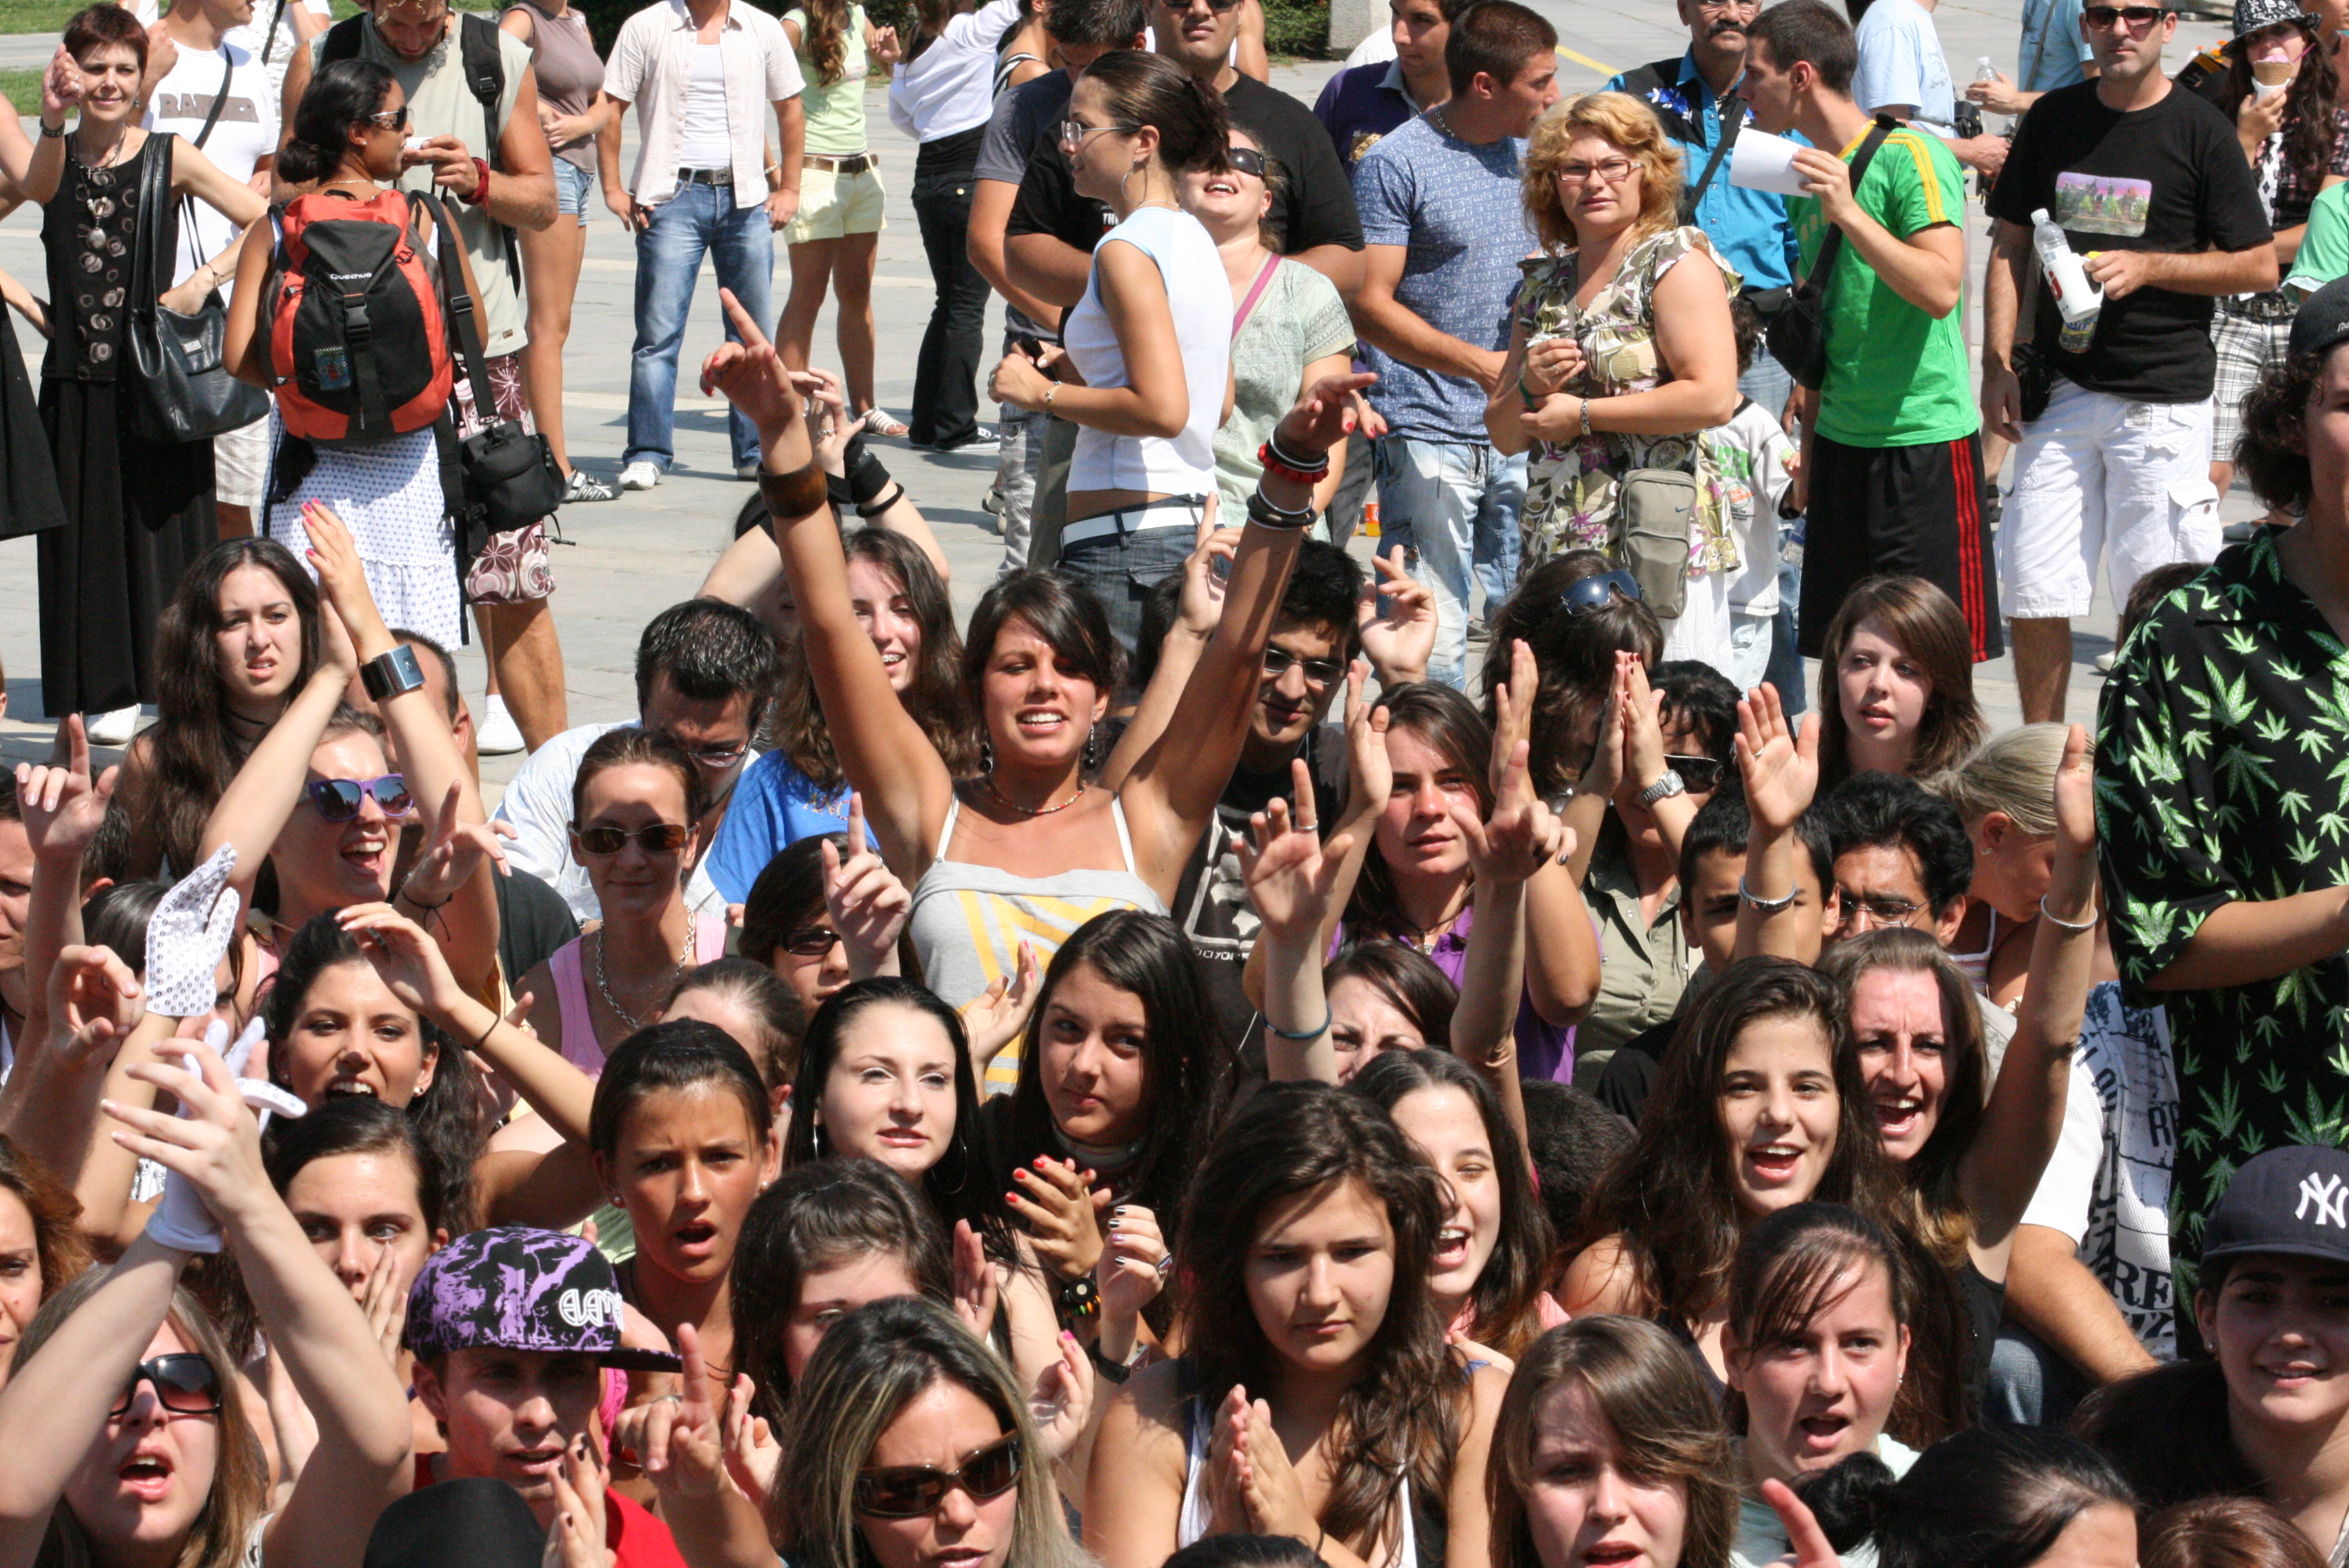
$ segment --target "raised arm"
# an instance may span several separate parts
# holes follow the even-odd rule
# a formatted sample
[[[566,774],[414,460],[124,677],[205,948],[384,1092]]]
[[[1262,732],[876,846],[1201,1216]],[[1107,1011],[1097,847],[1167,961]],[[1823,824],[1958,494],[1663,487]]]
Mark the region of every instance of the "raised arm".
[[[1250,899],[1262,924],[1252,954],[1263,954],[1265,1045],[1268,1077],[1271,1081],[1316,1080],[1335,1084],[1341,1071],[1330,1034],[1331,1015],[1323,982],[1323,924],[1354,836],[1340,832],[1325,844],[1320,838],[1310,766],[1300,757],[1290,759],[1295,808],[1277,797],[1251,820],[1249,835],[1237,845]]]
[[[1257,495],[1284,521],[1278,527],[1250,518],[1236,551],[1222,614],[1183,695],[1182,710],[1199,721],[1160,739],[1119,787],[1143,876],[1169,899],[1240,754],[1262,668],[1262,660],[1309,514],[1311,486],[1267,472]],[[1371,383],[1371,376],[1345,375],[1319,382],[1282,418],[1271,443],[1299,464],[1322,464],[1352,428],[1355,417],[1349,393]]]
[[[59,723],[53,758],[63,758],[63,766],[19,765],[16,771],[20,813],[35,859],[30,895],[22,938],[24,972],[37,981],[49,974],[62,950],[83,940],[80,914],[83,863],[86,851],[103,822],[122,769],[112,767],[93,781],[82,717],[71,714]],[[47,989],[41,985],[31,994],[20,1051],[46,1038]]]
[[[14,139],[0,139],[0,168],[25,200],[43,206],[55,196],[62,180],[66,160],[64,138],[48,133],[28,142],[18,129]],[[86,80],[70,54],[60,44],[43,76],[39,119],[46,132],[63,130],[68,111],[82,99]],[[18,125],[12,105],[5,115],[12,129]]]
[[[331,604],[322,600],[319,607],[324,628],[319,665],[245,759],[208,818],[198,850],[199,865],[226,844],[236,850],[235,869],[230,885],[249,908],[254,882],[285,823],[303,798],[311,759],[358,665],[351,643]]]
[[[406,1392],[360,1307],[324,1262],[272,1187],[261,1162],[259,1128],[225,1062],[210,1049],[191,1043],[184,1067],[154,1063],[138,1069],[140,1076],[177,1098],[185,1115],[121,1108],[112,1113],[130,1130],[120,1140],[196,1189],[232,1248],[268,1340],[316,1424],[317,1440],[285,1502],[264,1529],[264,1553],[272,1568],[358,1568],[368,1532],[384,1506],[409,1490],[411,1430]]]
[[[1795,856],[1804,852],[1795,826],[1816,795],[1818,775],[1819,721],[1816,714],[1804,717],[1798,733],[1789,727],[1775,688],[1765,684],[1738,702],[1740,733],[1734,743],[1751,817],[1745,870],[1742,880],[1734,956],[1741,959],[1764,954],[1812,963],[1800,932],[1801,922],[1811,917],[1796,903]]]
[[[47,978],[42,1007],[48,1021],[36,1050],[31,1036],[20,1042],[17,1062],[0,1095],[0,1132],[67,1188],[79,1186],[98,1119],[98,1105],[111,1061],[145,1016],[142,987],[128,965],[108,948],[74,945],[65,947],[38,973]]]
[[[844,773],[860,793],[886,859],[909,882],[929,865],[952,797],[953,780],[929,738],[905,709],[888,682],[879,652],[853,615],[844,554],[806,432],[801,390],[759,325],[728,290],[720,297],[740,341],[724,345],[706,361],[700,383],[706,395],[722,394],[758,425],[762,443],[761,488],[769,502],[771,527],[798,610],[802,642]]]
[[[1236,528],[1203,528],[1184,566],[1184,580],[1176,617],[1162,644],[1153,675],[1097,781],[1105,789],[1119,789],[1136,763],[1154,747],[1176,715],[1191,679],[1221,618],[1227,580],[1216,573],[1219,561],[1226,571],[1236,552],[1241,531]]]
[[[2070,730],[2054,789],[2057,826],[2053,877],[2033,928],[2030,969],[2017,1013],[2017,1031],[2005,1054],[1980,1130],[1960,1169],[1961,1189],[1973,1222],[1972,1248],[2000,1266],[1984,1275],[2002,1280],[2013,1237],[2062,1134],[2073,1053],[2085,1018],[2096,944],[2096,851],[2093,776],[2086,730],[2075,725]]]

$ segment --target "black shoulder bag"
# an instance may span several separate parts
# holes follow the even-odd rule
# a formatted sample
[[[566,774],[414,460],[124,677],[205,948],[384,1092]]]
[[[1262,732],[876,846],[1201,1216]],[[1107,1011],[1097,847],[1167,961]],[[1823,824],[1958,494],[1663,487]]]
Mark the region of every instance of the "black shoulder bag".
[[[241,428],[269,415],[269,394],[236,379],[227,367],[224,347],[227,308],[215,290],[194,315],[186,316],[160,305],[160,296],[171,288],[171,259],[176,249],[176,224],[170,191],[173,138],[160,131],[142,168],[132,273],[135,303],[126,324],[129,355],[138,385],[134,420],[141,436],[154,442],[188,443]]]
[[[1770,353],[1801,387],[1816,391],[1822,385],[1827,369],[1826,301],[1843,243],[1843,231],[1830,224],[1814,263],[1765,330]],[[1874,153],[1890,133],[1902,128],[1899,121],[1880,114],[1860,146],[1850,166],[1851,185],[1857,193]]]
[[[460,498],[453,503],[460,569],[481,553],[491,535],[521,529],[553,515],[562,501],[564,486],[545,438],[525,429],[519,420],[500,419],[459,257],[464,242],[443,198],[427,199],[441,237],[440,282],[450,352],[459,356],[472,393],[479,429],[455,443]]]

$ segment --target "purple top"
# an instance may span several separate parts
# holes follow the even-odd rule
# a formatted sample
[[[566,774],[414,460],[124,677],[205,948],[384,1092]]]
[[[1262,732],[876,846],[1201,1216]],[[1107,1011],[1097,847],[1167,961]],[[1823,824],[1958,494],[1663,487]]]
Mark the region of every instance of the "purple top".
[[[1537,1013],[1529,995],[1523,995],[1514,1031],[1518,1056],[1518,1074],[1521,1078],[1572,1083],[1575,1061],[1575,1027],[1550,1025]],[[1473,902],[1444,934],[1438,937],[1427,955],[1458,991],[1464,970],[1468,939],[1474,922]],[[1342,920],[1335,932],[1328,956],[1333,956],[1347,940],[1347,928]]]

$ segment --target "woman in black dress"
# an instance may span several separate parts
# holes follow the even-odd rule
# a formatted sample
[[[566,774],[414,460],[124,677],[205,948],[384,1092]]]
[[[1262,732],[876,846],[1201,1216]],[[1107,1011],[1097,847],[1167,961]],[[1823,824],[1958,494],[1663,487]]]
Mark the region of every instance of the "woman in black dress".
[[[42,374],[40,409],[68,521],[41,534],[38,561],[44,707],[50,715],[100,714],[154,700],[151,641],[186,564],[214,541],[213,472],[211,442],[153,443],[137,431],[125,325],[139,282],[132,277],[133,233],[144,158],[170,156],[171,195],[202,200],[243,228],[266,212],[264,199],[227,176],[182,138],[153,139],[135,124],[148,37],[127,8],[102,3],[76,15],[64,37],[77,70],[44,94],[40,129],[24,194],[43,204],[52,335]],[[164,296],[166,304],[189,312],[233,271],[233,244]],[[66,108],[78,103],[80,119],[70,138],[63,130]],[[158,243],[176,244],[174,212]]]

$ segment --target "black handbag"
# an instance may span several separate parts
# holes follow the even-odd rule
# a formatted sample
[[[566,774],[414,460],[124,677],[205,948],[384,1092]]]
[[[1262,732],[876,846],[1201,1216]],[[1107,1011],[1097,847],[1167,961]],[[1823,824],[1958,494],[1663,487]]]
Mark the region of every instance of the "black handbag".
[[[172,137],[158,134],[154,150],[142,167],[132,274],[136,300],[126,324],[129,358],[138,384],[134,421],[140,436],[158,443],[189,443],[239,429],[268,416],[269,394],[232,376],[224,351],[227,308],[215,290],[195,314],[184,315],[160,305],[160,296],[169,290],[177,225],[170,191]]]
[[[1805,388],[1816,391],[1823,384],[1827,368],[1826,297],[1845,237],[1840,229],[1830,225],[1813,264],[1765,330],[1770,355]],[[1856,193],[1873,155],[1889,134],[1901,127],[1899,121],[1880,114],[1857,150],[1850,166],[1851,184]]]
[[[518,420],[498,418],[469,292],[462,287],[462,267],[457,260],[464,242],[443,198],[430,201],[441,235],[442,260],[440,274],[451,350],[460,354],[481,428],[455,443],[460,500],[455,509],[460,562],[467,565],[486,548],[490,536],[519,530],[553,515],[564,494],[560,472],[544,437],[527,430]]]

